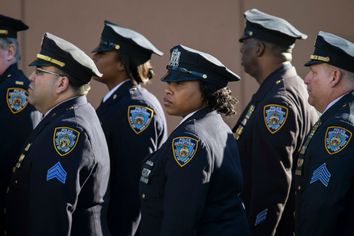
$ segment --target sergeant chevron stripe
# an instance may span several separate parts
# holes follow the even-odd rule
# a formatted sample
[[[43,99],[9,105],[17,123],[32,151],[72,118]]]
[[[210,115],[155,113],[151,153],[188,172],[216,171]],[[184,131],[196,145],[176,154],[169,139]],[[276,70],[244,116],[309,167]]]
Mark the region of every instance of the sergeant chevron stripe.
[[[61,162],[57,162],[56,164],[47,171],[47,181],[51,180],[56,178],[57,179],[64,184],[65,184],[66,179],[67,175],[67,173],[64,169],[60,163]]]
[[[328,170],[326,166],[326,163],[324,163],[320,166],[315,170],[314,170],[313,174],[311,178],[310,184],[311,184],[319,180],[323,185],[327,187],[331,176],[331,174]]]

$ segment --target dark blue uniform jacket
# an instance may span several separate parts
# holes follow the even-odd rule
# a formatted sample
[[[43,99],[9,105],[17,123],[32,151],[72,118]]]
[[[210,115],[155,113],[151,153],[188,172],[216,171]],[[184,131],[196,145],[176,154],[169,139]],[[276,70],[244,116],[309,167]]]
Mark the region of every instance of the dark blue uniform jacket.
[[[212,236],[245,236],[250,235],[244,208],[239,196],[241,191],[242,177],[237,144],[230,129],[224,122],[219,114],[209,108],[205,108],[198,111],[182,123],[173,131],[163,146],[145,160],[140,181],[140,194],[142,206],[141,236],[190,236],[195,235]]]
[[[28,94],[27,90],[29,83],[29,81],[22,71],[17,68],[17,64],[12,64],[0,77],[0,210],[0,236],[3,231],[4,214],[2,210],[4,206],[6,188],[11,175],[11,170],[15,163],[26,139],[40,120],[41,115],[28,103]]]
[[[115,236],[121,236],[134,235],[138,234],[138,228],[140,220],[140,203],[138,191],[139,181],[143,159],[149,154],[157,150],[167,138],[167,129],[165,116],[162,108],[156,97],[144,88],[140,86],[133,86],[130,81],[126,81],[113,93],[111,97],[97,108],[97,113],[101,122],[108,144],[111,162],[110,197],[110,203],[108,213],[108,222],[111,233]]]
[[[88,103],[85,96],[80,96],[61,103],[48,113],[31,134],[13,170],[13,174],[7,189],[6,206],[6,225],[7,236],[98,236],[109,235],[106,223],[106,202],[109,177],[109,157],[108,150],[104,135],[94,108]]]
[[[312,132],[313,136],[310,139],[309,143],[300,156],[302,160],[298,162],[296,204],[296,235],[305,236],[354,235],[354,142],[353,138],[354,130],[354,92],[352,91],[343,97],[325,112],[320,118]]]

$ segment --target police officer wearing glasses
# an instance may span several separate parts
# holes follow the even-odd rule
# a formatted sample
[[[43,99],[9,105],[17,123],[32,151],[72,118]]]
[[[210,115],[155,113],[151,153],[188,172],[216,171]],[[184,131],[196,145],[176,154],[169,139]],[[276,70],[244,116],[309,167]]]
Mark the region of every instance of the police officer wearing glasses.
[[[41,235],[62,236],[101,236],[110,235],[106,223],[107,191],[110,171],[108,150],[104,134],[94,109],[87,101],[85,96],[89,89],[89,83],[92,76],[101,76],[93,61],[82,51],[72,44],[50,33],[45,33],[42,41],[41,50],[30,65],[37,67],[30,77],[29,94],[29,102],[37,108],[45,116],[28,138],[13,170],[13,174],[7,188],[5,227],[8,236],[37,236]]]

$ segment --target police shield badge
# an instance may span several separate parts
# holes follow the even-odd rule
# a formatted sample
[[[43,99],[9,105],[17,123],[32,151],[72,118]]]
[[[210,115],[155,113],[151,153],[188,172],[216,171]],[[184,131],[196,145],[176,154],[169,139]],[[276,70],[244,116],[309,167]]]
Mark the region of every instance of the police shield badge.
[[[342,127],[336,126],[331,126],[327,128],[325,136],[325,147],[327,151],[330,155],[335,154],[341,151],[347,146],[350,141],[352,136],[352,132]]]
[[[70,153],[75,147],[78,141],[80,134],[81,133],[72,128],[66,127],[56,127],[54,131],[53,139],[54,147],[56,151],[60,156],[64,156]]]
[[[275,104],[271,104],[264,106],[264,121],[267,128],[270,133],[273,134],[280,130],[285,123],[288,115],[288,109],[287,107]]]
[[[21,88],[8,88],[6,98],[7,104],[11,112],[14,114],[21,112],[27,105],[28,103],[28,93],[25,89]]]
[[[183,167],[192,160],[198,148],[198,144],[199,140],[196,139],[191,137],[175,137],[172,142],[172,146],[174,158],[177,163],[180,167]]]
[[[133,131],[137,134],[139,134],[146,129],[149,125],[153,117],[154,113],[154,112],[151,108],[143,106],[135,105],[133,105],[128,107],[128,120],[131,127]]]

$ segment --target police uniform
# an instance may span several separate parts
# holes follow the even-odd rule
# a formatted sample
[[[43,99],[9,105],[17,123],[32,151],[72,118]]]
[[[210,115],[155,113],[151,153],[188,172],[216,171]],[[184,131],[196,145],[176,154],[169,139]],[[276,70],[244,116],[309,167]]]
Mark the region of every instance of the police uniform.
[[[242,168],[244,175],[244,189],[242,196],[248,214],[250,226],[254,235],[292,235],[294,228],[294,220],[293,216],[294,206],[294,189],[292,181],[293,162],[298,158],[296,154],[312,125],[317,119],[317,114],[314,108],[307,103],[308,94],[305,85],[290,62],[285,62],[277,69],[268,75],[252,98],[233,129],[240,148],[240,156]],[[264,13],[255,9],[245,11],[246,27],[240,42],[251,37],[267,42],[289,46],[295,43],[295,39],[306,38],[306,35],[302,34],[285,20]]]
[[[45,116],[26,141],[26,145],[13,169],[13,174],[7,189],[6,208],[6,220],[5,225],[8,236],[71,235],[96,236],[109,235],[105,220],[105,214],[109,173],[109,156],[105,137],[94,109],[87,101],[85,96],[77,96],[64,101],[54,106]],[[55,66],[71,76],[70,81],[80,86],[89,82],[91,76],[100,74],[91,59],[79,49],[70,43],[47,32],[42,41],[41,51],[31,66]]]
[[[239,196],[241,190],[242,178],[237,145],[230,129],[224,122],[222,118],[216,111],[209,107],[205,107],[186,116],[182,122],[170,135],[167,140],[158,151],[150,155],[144,162],[140,182],[140,194],[142,207],[141,236],[159,235],[163,236],[213,235],[241,235],[246,236],[250,234],[243,205]],[[162,80],[166,82],[173,81],[202,80],[214,91],[226,86],[228,81],[240,80],[238,76],[230,71],[215,58],[210,55],[184,46],[179,45],[171,49],[171,55],[168,67],[168,73]]]
[[[149,154],[157,150],[167,138],[167,127],[164,112],[157,98],[146,89],[139,85],[134,85],[130,79],[121,83],[106,101],[102,102],[97,109],[97,113],[101,122],[108,144],[111,162],[110,195],[110,202],[108,210],[108,224],[112,235],[139,235],[139,228],[140,216],[139,181],[143,159]],[[106,21],[101,37],[100,45],[93,52],[116,51],[130,60],[134,60],[136,64],[144,63],[150,59],[152,54],[162,55],[162,53],[156,48],[142,35],[129,29],[121,27],[110,22]]]
[[[11,175],[11,171],[18,157],[20,150],[23,146],[26,139],[34,128],[38,123],[40,118],[40,113],[35,111],[35,109],[27,101],[28,94],[27,90],[29,81],[20,69],[19,71],[16,63],[14,63],[5,70],[0,76],[0,131],[1,129],[0,139],[0,209],[4,208],[5,194],[7,185]],[[21,21],[6,16],[0,15],[0,38],[5,40],[9,38],[17,39],[17,32],[28,29],[28,27]],[[3,231],[3,224],[4,220],[3,211],[1,209],[0,213],[0,236]]]
[[[331,106],[322,114],[319,120],[313,127],[306,140],[301,150],[296,171],[296,235],[305,236],[354,235],[354,181],[354,161],[353,157],[354,149],[354,145],[352,136],[354,132],[354,121],[353,117],[354,105],[354,91],[350,91]],[[320,63],[326,63],[345,70],[354,73],[354,44],[345,39],[330,33],[324,32],[319,32],[316,41],[314,54],[311,57],[309,62],[304,65],[308,66]]]

